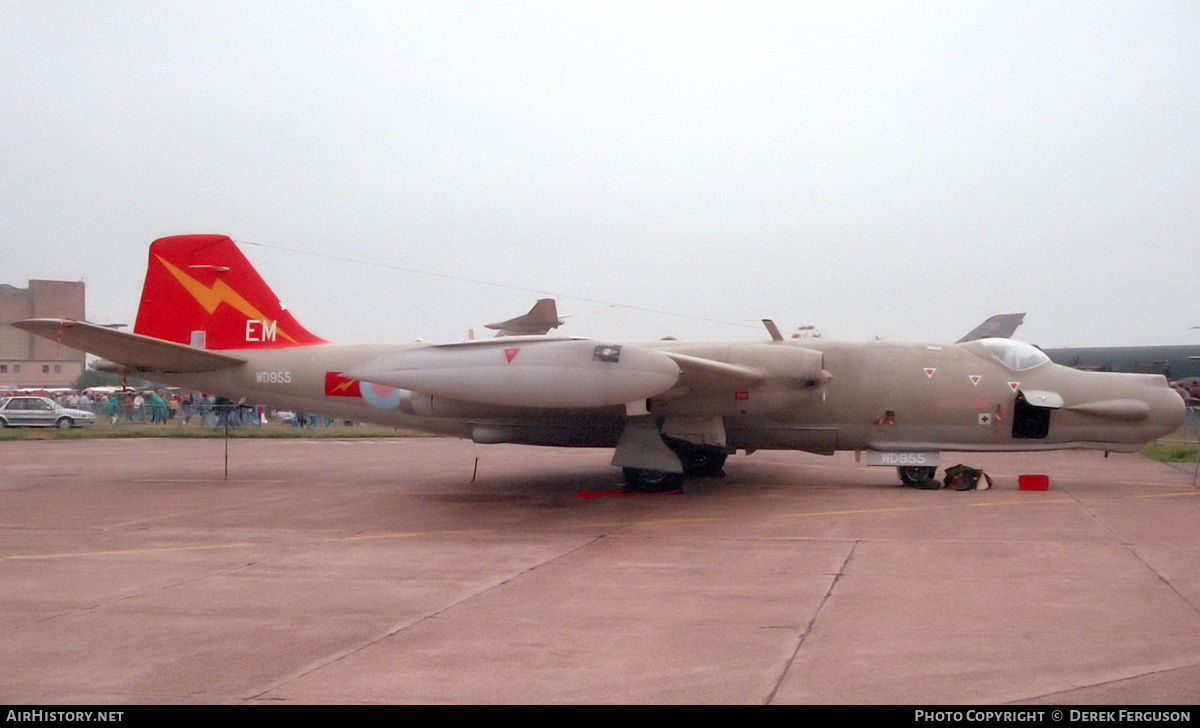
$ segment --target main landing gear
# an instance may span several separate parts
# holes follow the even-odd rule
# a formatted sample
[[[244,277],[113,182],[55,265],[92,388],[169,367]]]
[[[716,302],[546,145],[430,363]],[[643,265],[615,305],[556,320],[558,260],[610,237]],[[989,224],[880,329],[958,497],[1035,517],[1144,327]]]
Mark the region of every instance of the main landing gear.
[[[677,491],[681,489],[685,477],[715,477],[721,475],[728,453],[714,447],[699,446],[679,440],[669,439],[666,443],[679,458],[683,466],[683,473],[677,473],[629,467],[622,468],[628,491],[644,493],[657,493]]]
[[[622,471],[626,482],[626,490],[639,493],[660,493],[677,491],[681,489],[684,477],[684,473],[670,473],[662,471],[628,467],[624,467]]]

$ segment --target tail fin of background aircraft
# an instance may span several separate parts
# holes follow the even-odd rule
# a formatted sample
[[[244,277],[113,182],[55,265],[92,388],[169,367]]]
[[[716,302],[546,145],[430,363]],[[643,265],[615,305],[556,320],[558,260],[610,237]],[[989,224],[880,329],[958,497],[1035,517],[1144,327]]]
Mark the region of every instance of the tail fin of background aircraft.
[[[485,324],[485,328],[498,330],[497,336],[543,335],[565,323],[558,317],[555,299],[545,298],[537,301],[530,311],[521,316],[500,322]]]
[[[286,309],[231,239],[223,235],[182,235],[158,239],[150,246],[148,267],[134,330],[135,333],[210,350],[274,348],[327,343],[302,327]]]
[[[986,338],[1010,338],[1019,326],[1023,323],[1024,313],[1017,314],[1002,314],[992,316],[955,343],[961,343]]]

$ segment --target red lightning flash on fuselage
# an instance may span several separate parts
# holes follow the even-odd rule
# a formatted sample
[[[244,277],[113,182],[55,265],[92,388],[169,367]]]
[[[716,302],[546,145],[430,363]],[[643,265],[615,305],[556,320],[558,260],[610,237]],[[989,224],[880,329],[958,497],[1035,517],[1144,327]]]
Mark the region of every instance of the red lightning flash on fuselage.
[[[350,397],[362,397],[359,380],[351,379],[343,377],[340,372],[332,371],[327,371],[325,377],[325,396]]]

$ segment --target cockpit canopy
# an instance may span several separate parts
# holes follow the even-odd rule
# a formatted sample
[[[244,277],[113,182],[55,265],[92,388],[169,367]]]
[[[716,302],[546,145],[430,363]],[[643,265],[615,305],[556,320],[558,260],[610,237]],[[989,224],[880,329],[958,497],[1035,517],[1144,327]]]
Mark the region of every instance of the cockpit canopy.
[[[992,338],[986,338],[978,341],[987,347],[996,358],[1007,367],[1015,371],[1022,371],[1037,367],[1050,361],[1049,357],[1045,353],[1033,346],[1026,343],[1010,339]]]

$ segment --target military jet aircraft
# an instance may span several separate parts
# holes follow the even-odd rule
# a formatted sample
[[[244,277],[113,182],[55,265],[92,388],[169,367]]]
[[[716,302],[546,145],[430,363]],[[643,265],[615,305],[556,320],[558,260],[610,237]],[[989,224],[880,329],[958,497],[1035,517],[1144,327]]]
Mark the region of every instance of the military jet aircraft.
[[[144,287],[133,334],[78,321],[33,318],[13,325],[104,358],[128,373],[229,398],[329,416],[459,436],[476,442],[614,448],[612,464],[623,468],[627,484],[633,490],[677,489],[685,475],[704,476],[719,473],[729,454],[767,449],[793,449],[828,454],[842,449],[865,453],[867,464],[896,467],[905,481],[933,476],[941,451],[993,451],[1083,448],[1128,452],[1181,426],[1184,404],[1162,376],[1085,372],[1056,365],[1034,347],[1014,340],[990,338],[946,345],[876,342],[784,341],[777,331],[761,342],[732,343],[667,341],[635,344],[542,335],[511,336],[446,344],[333,344],[307,331],[287,310],[228,236],[184,235],[159,239],[151,245]]]

